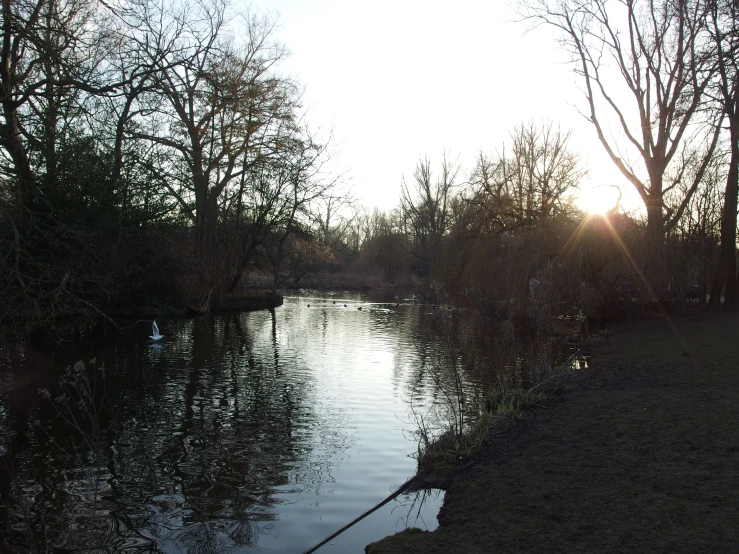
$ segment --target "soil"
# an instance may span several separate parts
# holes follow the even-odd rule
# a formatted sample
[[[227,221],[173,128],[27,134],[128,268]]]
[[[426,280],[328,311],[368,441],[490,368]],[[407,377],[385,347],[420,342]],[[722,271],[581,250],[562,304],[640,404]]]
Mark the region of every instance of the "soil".
[[[656,315],[616,326],[604,343],[591,348],[590,368],[567,378],[550,398],[509,432],[491,439],[477,461],[456,473],[448,485],[444,505],[439,514],[439,527],[434,533],[411,529],[367,546],[367,553],[471,553],[478,552],[565,553],[594,552],[739,552],[739,314],[700,312],[667,317]]]

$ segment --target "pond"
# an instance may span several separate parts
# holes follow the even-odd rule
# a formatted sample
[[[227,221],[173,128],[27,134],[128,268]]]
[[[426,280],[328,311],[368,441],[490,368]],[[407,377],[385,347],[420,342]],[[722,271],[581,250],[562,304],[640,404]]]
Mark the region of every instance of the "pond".
[[[284,305],[274,310],[184,319],[158,319],[164,339],[155,345],[148,340],[151,322],[123,323],[125,332],[99,329],[82,334],[77,341],[43,351],[23,342],[0,347],[0,480],[2,497],[16,499],[0,510],[0,545],[11,551],[28,551],[33,540],[56,551],[135,552],[303,552],[387,497],[416,472],[418,412],[444,400],[438,379],[422,370],[444,342],[452,318],[402,292],[388,290],[369,293],[309,293],[285,298]],[[410,526],[434,530],[442,492],[404,493],[317,551],[321,552],[362,552],[365,544]],[[484,355],[471,361],[463,386],[474,392],[483,389],[492,376],[479,368],[489,366]],[[455,311],[454,328],[471,329],[470,315]],[[77,397],[89,387],[90,401]],[[54,401],[66,392],[68,402]]]

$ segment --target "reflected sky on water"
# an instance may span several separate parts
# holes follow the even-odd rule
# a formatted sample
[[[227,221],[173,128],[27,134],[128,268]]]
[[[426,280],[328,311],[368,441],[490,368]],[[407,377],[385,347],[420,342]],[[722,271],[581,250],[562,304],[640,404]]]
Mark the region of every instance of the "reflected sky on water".
[[[23,492],[38,535],[47,534],[53,549],[140,552],[302,552],[385,498],[415,473],[416,425],[408,407],[412,389],[418,393],[417,406],[438,401],[439,388],[420,371],[422,357],[433,356],[443,342],[441,319],[429,304],[393,298],[399,291],[375,291],[371,295],[356,293],[317,294],[289,297],[275,310],[185,319],[158,319],[165,340],[154,345],[147,339],[151,322],[130,323],[125,334],[97,329],[81,335],[78,341],[43,350],[26,344],[5,344],[0,353],[0,427],[0,453],[14,468],[0,477],[3,498],[9,495],[10,473]],[[402,495],[318,552],[361,552],[367,543],[410,526],[434,530],[443,492]],[[102,400],[100,456],[97,460],[81,438],[94,434],[86,419],[79,419],[81,431],[64,422],[37,390],[46,387],[54,398],[62,392],[57,383],[66,368],[79,360],[86,362],[85,373]],[[21,552],[28,536],[18,502],[0,512],[12,548]],[[481,388],[479,359],[468,376],[469,386]]]

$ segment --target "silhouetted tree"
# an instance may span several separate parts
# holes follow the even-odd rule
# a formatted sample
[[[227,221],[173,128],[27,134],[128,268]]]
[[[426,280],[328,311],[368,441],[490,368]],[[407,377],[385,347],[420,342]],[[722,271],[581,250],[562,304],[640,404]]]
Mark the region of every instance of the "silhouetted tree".
[[[403,178],[401,189],[401,208],[405,219],[412,230],[413,236],[418,246],[414,253],[429,265],[429,277],[435,277],[440,268],[442,252],[442,240],[450,225],[450,213],[449,204],[455,189],[460,168],[458,162],[449,160],[445,152],[438,177],[433,174],[430,160],[426,158],[419,161],[414,172],[412,189]]]
[[[717,76],[714,89],[718,102],[727,118],[729,135],[729,160],[724,197],[721,232],[720,258],[715,279],[712,288],[711,302],[716,305],[720,304],[721,290],[725,290],[725,306],[734,306],[737,300],[736,247],[737,225],[737,199],[739,195],[739,32],[739,5],[733,0],[713,0],[708,2],[709,12],[709,21],[708,30],[711,38],[710,49],[717,71]]]
[[[220,204],[229,186],[237,184],[241,176],[265,157],[276,156],[296,131],[294,123],[296,103],[295,87],[289,80],[277,78],[270,70],[284,55],[282,48],[271,40],[273,24],[269,19],[247,18],[244,22],[243,41],[236,41],[227,32],[227,5],[219,0],[197,4],[195,14],[192,6],[163,14],[165,19],[156,21],[156,27],[148,31],[157,39],[147,53],[151,65],[157,69],[151,89],[141,100],[154,108],[146,119],[141,121],[135,136],[151,142],[162,154],[164,165],[159,160],[148,168],[179,204],[184,214],[193,222],[198,240],[215,243]],[[168,45],[164,52],[157,46],[162,43]]]
[[[698,0],[664,0],[657,2],[634,0],[527,0],[524,4],[525,16],[531,20],[548,24],[562,32],[562,44],[571,53],[576,73],[581,77],[587,102],[586,117],[594,126],[601,144],[620,171],[634,186],[644,203],[647,213],[647,233],[652,253],[651,273],[658,272],[664,235],[673,228],[682,215],[699,184],[717,143],[720,129],[715,121],[699,121],[699,116],[714,69],[707,57],[697,55],[705,21],[704,4]],[[679,162],[677,155],[687,142],[708,144],[692,182],[675,209],[665,206],[665,195],[677,187],[683,174],[679,168],[671,173],[672,181],[666,179],[668,169]],[[608,134],[612,123],[618,131],[614,134]]]
[[[473,202],[484,203],[491,218],[495,220],[500,229],[533,224],[538,221],[560,216],[571,210],[572,194],[577,188],[585,173],[578,156],[567,149],[571,132],[563,132],[551,122],[546,122],[539,126],[531,122],[516,127],[511,135],[510,154],[506,154],[506,147],[492,159],[480,153],[470,179],[475,195]]]

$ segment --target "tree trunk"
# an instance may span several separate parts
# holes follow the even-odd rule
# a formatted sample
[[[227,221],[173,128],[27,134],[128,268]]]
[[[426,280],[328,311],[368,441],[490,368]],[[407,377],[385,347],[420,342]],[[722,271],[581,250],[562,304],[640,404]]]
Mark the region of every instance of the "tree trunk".
[[[16,192],[19,209],[18,222],[19,229],[22,233],[27,229],[30,219],[30,215],[35,209],[34,201],[35,197],[35,174],[31,168],[26,149],[20,137],[20,133],[18,129],[14,111],[9,114],[6,109],[6,123],[0,126],[0,144],[5,148],[12,160],[13,166],[17,179]]]
[[[711,305],[716,306],[720,305],[721,290],[724,289],[724,306],[728,308],[734,307],[736,300],[736,285],[737,281],[736,268],[737,207],[737,202],[739,190],[739,117],[734,117],[730,124],[731,156],[724,198],[724,204],[721,225],[721,236],[720,257],[713,289],[716,293],[711,295]]]
[[[273,281],[271,293],[276,298],[279,282],[279,275],[281,268],[284,249],[284,245],[289,233],[285,233],[278,242],[278,246],[275,259],[273,261]]]
[[[214,247],[217,241],[218,223],[218,209],[217,198],[210,198],[211,194],[208,194],[209,197],[206,202],[205,209],[204,232],[204,242],[210,247]]]
[[[216,244],[217,233],[218,211],[217,198],[212,198],[207,186],[203,185],[201,194],[196,194],[196,212],[195,217],[196,237],[202,248],[211,248]]]
[[[206,199],[203,194],[198,194],[196,186],[195,213],[195,235],[196,239],[201,246],[204,244],[205,235],[206,203],[207,205]]]
[[[201,248],[205,247],[207,240],[207,227],[208,227],[210,195],[209,184],[204,174],[202,149],[196,137],[191,140],[192,144],[192,172],[193,186],[195,194],[195,218],[196,238],[199,243]]]
[[[243,247],[241,255],[236,263],[236,267],[232,277],[227,287],[226,292],[231,293],[235,291],[241,280],[244,272],[247,268],[250,261],[252,260],[257,244],[250,241],[251,242],[248,247]]]
[[[651,290],[650,296],[655,295],[658,299],[667,292],[665,273],[664,254],[664,218],[661,196],[651,195],[645,203],[647,211],[647,248],[646,252],[647,258],[644,262],[645,277]]]

